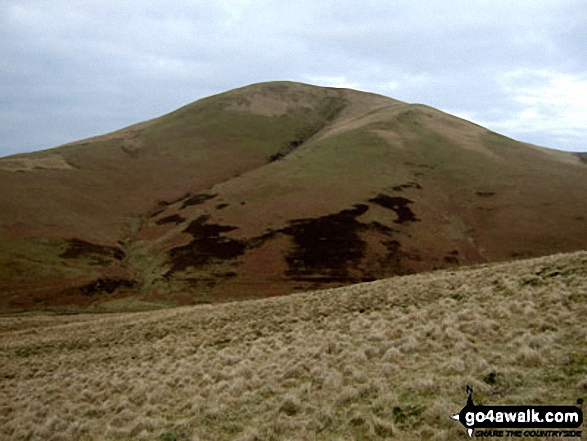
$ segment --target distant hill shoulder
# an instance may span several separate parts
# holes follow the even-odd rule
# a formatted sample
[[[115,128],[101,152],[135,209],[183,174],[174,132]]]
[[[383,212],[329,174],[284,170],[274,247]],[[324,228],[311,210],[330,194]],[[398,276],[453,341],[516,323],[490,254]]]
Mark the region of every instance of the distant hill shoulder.
[[[587,180],[584,154],[561,152],[518,142],[436,109],[350,89],[326,88],[291,82],[271,82],[251,85],[199,100],[166,115],[107,134],[40,152],[0,158],[0,273],[0,310],[138,309],[256,298],[333,287],[399,275],[585,249],[587,240]]]

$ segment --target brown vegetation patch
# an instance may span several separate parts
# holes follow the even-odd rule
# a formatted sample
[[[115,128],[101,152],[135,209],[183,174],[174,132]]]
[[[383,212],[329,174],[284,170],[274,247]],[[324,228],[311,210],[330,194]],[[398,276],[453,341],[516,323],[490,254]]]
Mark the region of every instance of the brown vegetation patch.
[[[67,241],[68,245],[66,250],[60,255],[61,258],[72,259],[87,257],[91,257],[98,261],[101,264],[108,263],[103,259],[99,259],[104,257],[117,260],[121,260],[126,256],[123,250],[117,247],[105,246],[92,243],[80,239],[74,238]]]
[[[419,220],[407,205],[414,203],[410,200],[402,197],[391,197],[380,193],[377,197],[369,199],[369,202],[371,202],[393,211],[397,214],[398,218],[393,222],[400,224],[408,222],[419,222]]]
[[[131,289],[135,287],[137,283],[133,280],[127,279],[116,279],[100,278],[95,281],[72,289],[72,290],[67,291],[67,295],[77,294],[78,293],[84,296],[91,297],[107,294],[111,294],[120,289],[120,288]]]
[[[194,238],[189,244],[174,248],[169,253],[169,258],[172,263],[172,268],[165,274],[168,276],[178,271],[184,270],[189,267],[201,267],[219,260],[230,260],[235,258],[244,253],[246,246],[245,242],[229,238],[220,234],[235,230],[237,227],[214,224],[208,224],[209,216],[204,215],[191,222],[189,226],[182,231],[191,234]]]
[[[345,280],[349,278],[348,269],[349,264],[359,262],[364,256],[366,244],[360,237],[358,233],[366,226],[355,218],[368,211],[368,205],[358,204],[352,209],[343,210],[338,213],[317,218],[291,221],[290,226],[281,231],[293,237],[294,247],[286,257],[289,268],[287,275],[292,277],[296,280],[304,280],[310,277],[313,281],[317,278],[329,280]]]
[[[193,290],[205,290],[213,287],[220,283],[237,276],[237,273],[233,271],[226,271],[224,272],[211,272],[209,276],[190,276],[183,279],[189,286]],[[183,304],[193,304],[193,301],[190,301]]]
[[[32,235],[34,231],[34,227],[23,222],[17,222],[7,225],[0,225],[0,231],[3,238],[10,240],[14,239],[18,239]]]
[[[443,257],[444,262],[454,264],[458,264],[459,262],[459,254],[458,250],[453,250]]]
[[[160,225],[171,223],[179,224],[185,221],[186,219],[181,216],[177,214],[173,214],[162,218],[157,220],[155,224]]]
[[[398,231],[375,220],[368,222],[357,219],[369,210],[369,204],[356,204],[352,208],[320,217],[291,220],[287,226],[278,230],[269,230],[263,235],[235,240],[225,235],[238,227],[210,223],[210,215],[201,215],[182,231],[192,235],[194,239],[189,243],[174,247],[168,253],[171,267],[164,276],[168,280],[176,272],[190,269],[181,278],[193,289],[209,289],[221,283],[224,290],[225,282],[235,286],[245,284],[247,293],[254,273],[254,283],[271,286],[277,291],[277,285],[294,281],[302,284],[308,289],[375,280],[383,274],[405,274],[413,272],[407,262],[422,259],[417,253],[402,249],[402,245],[396,236]],[[400,208],[409,202],[406,198],[397,198],[393,205],[399,212],[399,217],[403,222],[407,216]],[[278,250],[275,245],[281,238],[288,238]],[[248,263],[251,258],[258,263],[253,270]],[[236,264],[240,268],[238,278],[232,271]],[[269,255],[281,263],[266,261]],[[242,264],[249,268],[243,273]],[[243,259],[235,260],[246,253]]]
[[[203,193],[201,194],[188,196],[186,200],[182,203],[181,209],[183,209],[189,206],[193,206],[202,204],[208,200],[215,198],[218,195],[214,194],[209,194]]]
[[[86,308],[99,303],[105,300],[109,300],[115,297],[123,297],[136,294],[138,283],[125,275],[119,276],[113,270],[110,275],[106,274],[92,280],[78,278],[74,279],[67,279],[59,278],[25,282],[20,287],[10,286],[10,307],[11,311],[44,310],[63,312],[77,311],[81,308]]]
[[[270,156],[269,162],[274,162],[283,158],[289,154],[301,145],[305,141],[301,139],[297,139],[289,142],[276,153]]]
[[[387,254],[385,257],[384,266],[394,270],[392,274],[401,275],[409,274],[413,272],[408,268],[404,266],[404,260],[413,260],[417,261],[422,258],[416,253],[408,253],[403,250],[400,242],[396,240],[383,241],[383,245],[387,248]]]
[[[228,274],[223,263],[229,263],[229,267],[246,262],[248,258],[231,263],[240,256],[258,249],[264,249],[265,244],[281,237],[289,238],[285,248],[274,256],[283,262],[278,271],[263,275],[260,280],[268,284],[278,280],[282,283],[286,280],[309,283],[306,288],[353,283],[373,280],[382,268],[394,268],[393,274],[404,274],[411,271],[405,267],[405,261],[419,257],[403,250],[400,242],[395,236],[397,231],[377,221],[365,222],[357,219],[369,210],[369,204],[358,204],[337,213],[314,218],[303,218],[290,221],[288,226],[277,230],[270,230],[260,236],[238,239],[229,238],[225,235],[238,227],[210,223],[210,215],[201,215],[182,231],[193,235],[193,241],[174,247],[168,253],[171,267],[164,276],[168,279],[175,273],[190,268],[183,279],[193,287],[209,288],[233,278],[233,273]],[[381,195],[370,202],[381,204],[397,213],[399,223],[418,220],[407,206],[411,201],[404,198],[392,198]],[[230,284],[250,283],[239,276]],[[409,183],[405,187],[416,188],[417,184]],[[371,249],[371,244],[377,244],[375,251]]]
[[[75,311],[79,308],[87,308],[93,305],[97,305],[105,301],[136,295],[138,288],[138,282],[130,278],[124,277],[112,277],[104,276],[96,279],[65,288],[42,294],[35,299],[35,309],[42,309],[59,311],[64,312],[71,311]]]
[[[403,184],[393,187],[392,189],[395,191],[402,191],[405,189],[413,188],[416,189],[422,189],[422,186],[416,182],[412,182],[414,181]]]
[[[401,249],[401,243],[393,238],[394,230],[378,222],[364,223],[356,219],[366,213],[370,207],[364,204],[357,204],[351,209],[342,210],[338,213],[317,218],[291,221],[290,226],[279,231],[292,237],[293,246],[285,258],[289,268],[285,274],[298,282],[304,281],[323,284],[336,283],[354,283],[376,279],[370,272],[380,267],[394,268],[394,274],[404,274],[410,271],[403,266],[406,259],[417,259],[418,256],[409,254]],[[382,249],[377,256],[373,255],[372,241],[379,242]],[[366,241],[371,236],[371,242]]]

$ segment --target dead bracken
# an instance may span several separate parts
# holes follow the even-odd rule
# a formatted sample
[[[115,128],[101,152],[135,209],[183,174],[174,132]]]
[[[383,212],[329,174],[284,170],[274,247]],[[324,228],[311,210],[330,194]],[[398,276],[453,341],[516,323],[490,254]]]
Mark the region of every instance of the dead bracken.
[[[375,203],[396,213],[397,219],[393,222],[400,224],[408,222],[419,222],[419,220],[408,206],[414,202],[404,197],[394,197],[383,194],[380,194],[373,198],[369,199],[369,202]]]

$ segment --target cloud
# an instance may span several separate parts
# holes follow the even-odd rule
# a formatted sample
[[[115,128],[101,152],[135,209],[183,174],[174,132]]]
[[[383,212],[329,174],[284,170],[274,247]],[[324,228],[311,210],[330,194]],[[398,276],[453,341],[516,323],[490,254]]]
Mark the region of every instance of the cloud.
[[[202,97],[255,82],[282,79],[353,88],[388,95],[404,101],[424,103],[446,111],[474,117],[474,122],[493,124],[490,128],[505,131],[505,135],[560,148],[578,148],[577,140],[586,131],[581,127],[584,110],[565,89],[581,86],[586,74],[587,9],[580,0],[519,0],[450,0],[439,2],[404,0],[325,1],[226,0],[197,2],[180,0],[171,3],[153,0],[97,0],[48,2],[43,0],[5,0],[0,8],[0,155],[35,148],[44,148],[108,131],[165,113]],[[546,92],[550,93],[549,103],[527,101]]]
[[[582,151],[587,151],[586,129],[587,125],[587,75],[572,75],[544,69],[517,69],[501,75],[500,81],[502,89],[511,96],[515,106],[505,115],[495,115],[494,120],[489,120],[485,123],[496,130],[514,134],[520,139],[538,143],[546,138],[551,140],[550,147],[564,147],[569,150]]]

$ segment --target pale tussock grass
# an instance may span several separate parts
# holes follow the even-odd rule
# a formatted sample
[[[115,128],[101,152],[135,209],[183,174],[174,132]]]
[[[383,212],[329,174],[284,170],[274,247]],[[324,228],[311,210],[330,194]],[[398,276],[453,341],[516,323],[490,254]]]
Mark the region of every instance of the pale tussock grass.
[[[587,253],[580,253],[522,262],[418,275],[287,297],[214,306],[202,306],[144,313],[58,317],[7,318],[0,320],[2,347],[0,354],[0,439],[45,439],[119,440],[141,439],[240,440],[467,439],[462,427],[447,417],[465,405],[464,385],[473,385],[477,403],[516,404],[535,399],[547,404],[572,404],[587,388],[585,373],[586,331]]]

